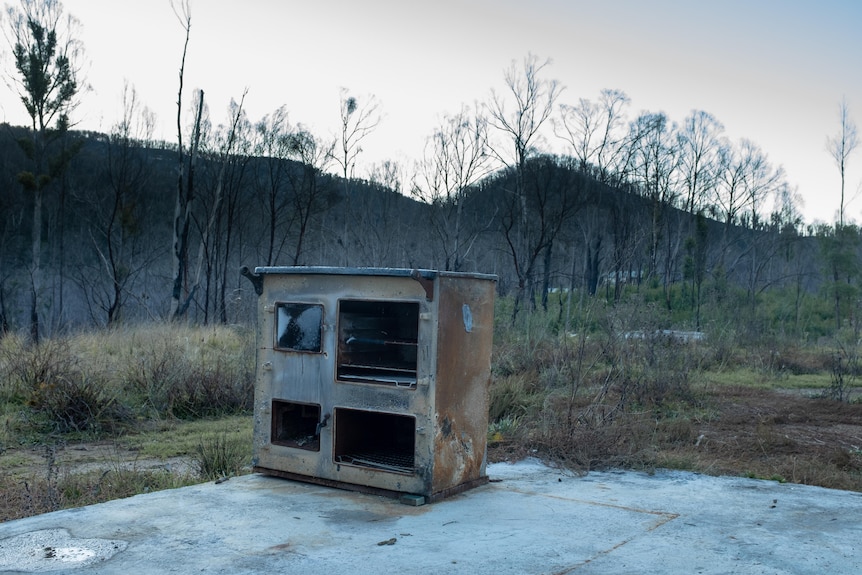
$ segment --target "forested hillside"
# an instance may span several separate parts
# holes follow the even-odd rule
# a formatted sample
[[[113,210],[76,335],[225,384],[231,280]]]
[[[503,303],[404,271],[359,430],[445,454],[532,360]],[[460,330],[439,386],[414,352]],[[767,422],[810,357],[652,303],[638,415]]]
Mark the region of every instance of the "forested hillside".
[[[259,144],[229,155],[205,151],[196,159],[188,245],[184,255],[188,272],[182,288],[180,313],[195,322],[243,323],[251,318],[256,296],[238,271],[242,265],[300,265],[414,267],[497,273],[500,293],[518,299],[514,313],[547,303],[549,293],[557,304],[597,297],[612,303],[630,297],[645,298],[667,314],[674,327],[697,329],[720,318],[742,323],[746,329],[795,331],[817,335],[855,316],[858,235],[855,228],[835,226],[804,233],[799,220],[779,210],[766,215],[740,200],[738,212],[716,219],[721,205],[687,204],[658,171],[640,181],[571,157],[536,154],[527,157],[521,171],[504,165],[453,194],[422,195],[419,183],[412,183],[414,194],[393,177],[370,181],[338,177],[296,159],[296,145],[314,146],[293,134],[285,143],[294,153],[266,155]],[[42,222],[42,291],[38,295],[40,319],[48,332],[84,325],[100,325],[169,316],[172,281],[172,227],[175,215],[177,152],[175,147],[114,135],[69,132],[61,146],[78,149],[65,171],[48,188]],[[0,196],[0,291],[5,329],[26,330],[32,230],[32,200],[17,180],[25,159],[15,139],[26,138],[26,130],[5,126],[0,135],[3,192]]]

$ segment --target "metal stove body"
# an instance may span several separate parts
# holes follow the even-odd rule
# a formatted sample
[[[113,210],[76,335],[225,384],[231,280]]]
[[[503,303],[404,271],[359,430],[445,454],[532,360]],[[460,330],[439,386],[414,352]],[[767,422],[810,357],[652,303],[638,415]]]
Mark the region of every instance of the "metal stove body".
[[[496,278],[488,275],[401,269],[306,267],[260,267],[248,275],[259,292],[254,433],[254,467],[257,472],[364,491],[416,495],[431,501],[485,482],[489,382]]]

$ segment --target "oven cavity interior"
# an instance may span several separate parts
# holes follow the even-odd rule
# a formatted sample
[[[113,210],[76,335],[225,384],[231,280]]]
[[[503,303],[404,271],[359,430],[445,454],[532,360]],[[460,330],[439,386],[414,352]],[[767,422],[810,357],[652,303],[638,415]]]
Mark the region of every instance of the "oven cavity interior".
[[[337,379],[343,382],[358,382],[415,388],[417,379],[417,356],[419,324],[419,302],[340,300],[338,315],[338,338]]]
[[[272,400],[272,423],[271,436],[273,444],[316,452],[320,450],[320,432],[321,422],[325,422],[321,417],[321,409],[319,405],[299,403],[280,400]]]
[[[335,433],[334,456],[336,463],[353,465],[377,470],[408,474],[413,473],[415,466],[415,451],[416,419],[411,416],[388,413],[344,408],[337,408],[335,412]]]

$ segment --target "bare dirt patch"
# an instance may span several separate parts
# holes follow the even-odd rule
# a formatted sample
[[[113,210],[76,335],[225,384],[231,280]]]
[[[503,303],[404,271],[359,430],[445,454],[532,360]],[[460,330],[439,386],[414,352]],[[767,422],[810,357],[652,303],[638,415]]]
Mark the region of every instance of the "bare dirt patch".
[[[701,469],[710,473],[744,475],[836,488],[862,491],[862,403],[841,403],[827,399],[807,397],[803,394],[738,388],[711,395],[710,402],[720,415],[699,425],[699,445],[678,448],[696,458]]]
[[[703,416],[655,417],[649,414],[629,414],[605,428],[578,429],[562,442],[558,436],[491,442],[488,455],[492,461],[513,460],[528,455],[539,455],[585,471],[610,466],[641,468],[680,468],[715,475],[746,476],[849,490],[862,491],[862,403],[844,403],[812,397],[814,392],[752,389],[744,387],[725,388],[701,397]]]

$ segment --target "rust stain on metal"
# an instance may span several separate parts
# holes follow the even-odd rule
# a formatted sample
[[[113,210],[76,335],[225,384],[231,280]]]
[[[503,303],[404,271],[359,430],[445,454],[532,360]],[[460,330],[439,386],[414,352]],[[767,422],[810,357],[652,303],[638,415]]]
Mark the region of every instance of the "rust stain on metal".
[[[441,424],[441,432],[435,448],[434,484],[440,488],[471,480],[484,474],[487,434],[488,397],[490,381],[490,357],[492,341],[494,288],[493,284],[475,282],[459,283],[457,278],[441,277],[438,308],[439,331],[436,367],[437,379],[435,398],[438,419]]]

